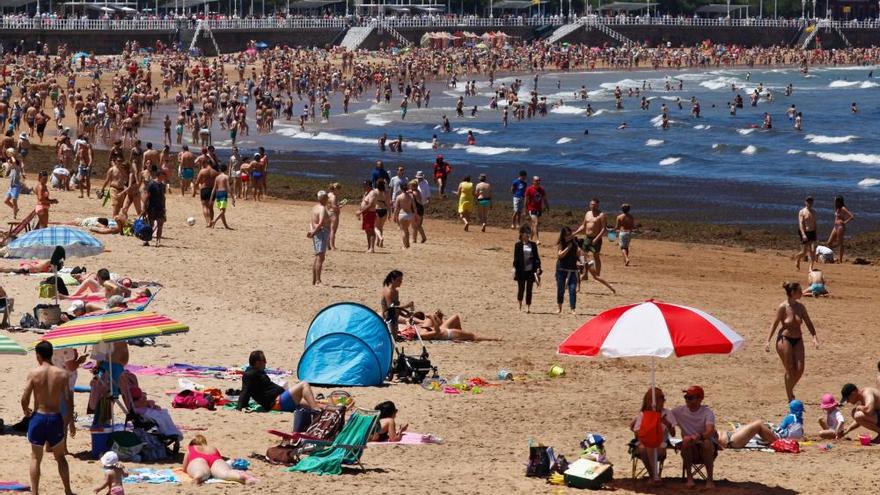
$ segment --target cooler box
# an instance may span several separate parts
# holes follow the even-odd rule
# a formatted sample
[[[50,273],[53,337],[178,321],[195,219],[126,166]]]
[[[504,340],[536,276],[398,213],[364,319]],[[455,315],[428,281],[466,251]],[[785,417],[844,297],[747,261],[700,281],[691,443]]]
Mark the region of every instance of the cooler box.
[[[566,485],[576,488],[601,489],[604,484],[610,482],[613,477],[613,467],[609,464],[603,464],[587,459],[580,459],[570,464],[564,475]]]
[[[90,428],[92,444],[91,457],[96,460],[100,458],[104,453],[111,450],[111,434],[115,431],[120,431],[124,430],[124,425],[115,425],[112,429],[110,425],[98,425]]]

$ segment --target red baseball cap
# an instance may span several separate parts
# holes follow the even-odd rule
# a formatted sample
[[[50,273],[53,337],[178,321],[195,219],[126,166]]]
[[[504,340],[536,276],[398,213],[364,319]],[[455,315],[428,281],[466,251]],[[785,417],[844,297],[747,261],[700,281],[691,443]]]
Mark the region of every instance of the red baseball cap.
[[[688,396],[704,398],[704,391],[702,387],[694,385],[682,391]]]

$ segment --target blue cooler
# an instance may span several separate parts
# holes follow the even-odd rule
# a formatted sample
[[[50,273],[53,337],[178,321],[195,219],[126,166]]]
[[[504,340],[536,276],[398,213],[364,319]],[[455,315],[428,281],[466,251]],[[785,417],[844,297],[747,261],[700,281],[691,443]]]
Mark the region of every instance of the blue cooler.
[[[91,430],[91,440],[92,442],[91,457],[96,460],[100,458],[103,454],[110,450],[110,437],[112,432],[109,425],[96,425]]]

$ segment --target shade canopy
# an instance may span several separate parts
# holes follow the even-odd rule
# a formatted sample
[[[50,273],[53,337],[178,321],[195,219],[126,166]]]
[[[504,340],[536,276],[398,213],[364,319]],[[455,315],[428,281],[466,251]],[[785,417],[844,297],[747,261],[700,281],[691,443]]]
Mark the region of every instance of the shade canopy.
[[[723,322],[701,310],[679,305],[650,300],[645,302],[613,308],[598,315],[572,333],[557,349],[560,354],[589,356],[624,357],[651,356],[664,358],[674,354],[679,357],[698,354],[730,354],[740,349],[744,344],[744,339]]]
[[[33,230],[15,239],[8,244],[7,251],[9,255],[22,258],[38,258],[45,259],[51,257],[56,247],[60,246],[64,248],[67,257],[84,257],[96,255],[104,251],[103,243],[90,234],[82,230],[67,226],[54,226],[47,228]]]
[[[187,332],[189,327],[168,317],[153,312],[136,310],[116,311],[110,311],[80,317],[63,324],[43,335],[42,339],[50,342],[57,348],[72,347],[97,344],[103,342],[114,342],[138,338],[153,337],[178,333]]]
[[[0,355],[25,355],[26,351],[24,348],[8,337],[4,335],[0,334]]]

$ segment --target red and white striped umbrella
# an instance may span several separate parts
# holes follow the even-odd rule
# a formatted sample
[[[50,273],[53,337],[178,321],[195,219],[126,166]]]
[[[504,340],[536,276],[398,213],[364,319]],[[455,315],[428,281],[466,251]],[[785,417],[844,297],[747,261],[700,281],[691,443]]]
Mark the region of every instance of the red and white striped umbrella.
[[[570,335],[558,348],[559,354],[588,356],[625,357],[645,356],[665,358],[673,354],[679,357],[698,354],[731,354],[744,346],[744,339],[723,322],[701,310],[679,305],[650,300],[641,303],[628,305],[608,310],[594,317]]]

